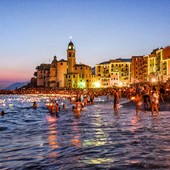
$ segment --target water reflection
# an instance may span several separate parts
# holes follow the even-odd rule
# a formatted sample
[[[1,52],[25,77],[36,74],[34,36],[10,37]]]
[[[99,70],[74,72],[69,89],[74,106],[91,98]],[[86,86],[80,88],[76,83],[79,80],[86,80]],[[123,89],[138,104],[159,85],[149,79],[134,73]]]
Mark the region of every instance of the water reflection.
[[[46,115],[46,118],[48,122],[48,131],[49,129],[48,136],[48,141],[49,145],[52,150],[49,154],[48,157],[50,158],[54,158],[59,157],[59,153],[57,151],[58,148],[60,147],[57,141],[58,136],[57,127],[57,118],[56,116]]]
[[[81,142],[79,129],[78,124],[79,123],[75,120],[73,123],[73,133],[74,135],[72,141],[71,139],[71,144],[77,147],[78,148],[80,148],[82,146],[82,142]]]
[[[119,115],[113,115],[113,103],[108,100],[99,99],[94,105],[86,106],[85,110],[75,114],[72,110],[72,107],[67,100],[63,100],[67,107],[66,109],[61,109],[59,113],[59,118],[47,114],[48,110],[45,105],[49,99],[48,95],[15,95],[11,96],[0,96],[0,108],[10,113],[0,118],[0,153],[0,169],[47,169],[51,170],[56,169],[126,169],[170,169],[170,138],[170,123],[169,125],[170,118],[169,111],[164,111],[158,116],[151,116],[149,112],[145,115],[141,114],[140,117],[135,115],[135,109],[123,107],[119,108]],[[38,103],[38,108],[35,110],[31,108],[33,100]],[[62,97],[58,100],[60,107],[63,102]]]

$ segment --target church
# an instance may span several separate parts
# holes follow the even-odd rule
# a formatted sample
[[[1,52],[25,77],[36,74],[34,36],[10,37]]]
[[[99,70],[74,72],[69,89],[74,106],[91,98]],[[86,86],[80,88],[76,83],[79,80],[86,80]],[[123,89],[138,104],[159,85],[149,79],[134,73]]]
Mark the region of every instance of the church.
[[[44,87],[61,88],[65,87],[66,88],[91,88],[92,86],[93,77],[92,73],[92,69],[90,66],[83,64],[77,64],[76,61],[76,52],[75,47],[72,41],[70,39],[67,50],[67,60],[62,59],[60,60],[59,61],[55,55],[54,58],[51,64],[42,64],[36,68],[37,71],[33,74],[36,76],[37,80],[37,86]]]

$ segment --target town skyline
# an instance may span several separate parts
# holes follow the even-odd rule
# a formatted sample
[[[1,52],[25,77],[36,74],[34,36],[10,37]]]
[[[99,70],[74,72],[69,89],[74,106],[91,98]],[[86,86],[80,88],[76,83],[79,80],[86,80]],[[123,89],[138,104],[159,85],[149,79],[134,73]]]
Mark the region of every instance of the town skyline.
[[[71,35],[76,49],[77,63],[82,63],[93,67],[97,64],[111,59],[122,58],[131,58],[132,56],[145,55],[149,54],[153,49],[158,48],[165,47],[170,45],[170,40],[168,35],[170,35],[170,26],[168,22],[170,15],[170,9],[168,9],[170,2],[166,0],[146,1],[138,1],[128,0],[119,2],[119,1],[49,1],[19,1],[21,0],[9,1],[0,1],[1,21],[0,31],[2,34],[0,42],[1,49],[0,54],[0,60],[1,64],[0,71],[0,84],[7,84],[7,82],[26,81],[32,77],[36,66],[42,63],[50,63],[55,55],[60,59],[66,59],[67,44]]]

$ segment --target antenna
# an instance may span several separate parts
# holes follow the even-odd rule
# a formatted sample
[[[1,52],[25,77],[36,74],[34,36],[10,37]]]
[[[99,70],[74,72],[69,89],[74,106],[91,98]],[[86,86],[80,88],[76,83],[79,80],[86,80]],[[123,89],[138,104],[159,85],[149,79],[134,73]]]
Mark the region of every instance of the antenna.
[[[72,36],[70,36],[70,41],[72,41]]]

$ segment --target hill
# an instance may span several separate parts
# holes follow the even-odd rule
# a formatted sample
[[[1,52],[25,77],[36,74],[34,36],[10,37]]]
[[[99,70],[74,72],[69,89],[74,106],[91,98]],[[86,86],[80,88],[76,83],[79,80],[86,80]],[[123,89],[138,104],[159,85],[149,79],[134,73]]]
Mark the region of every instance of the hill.
[[[10,85],[3,89],[8,90],[15,90],[17,88],[21,88],[21,87],[26,85],[30,82],[28,81],[24,82],[16,82]]]

